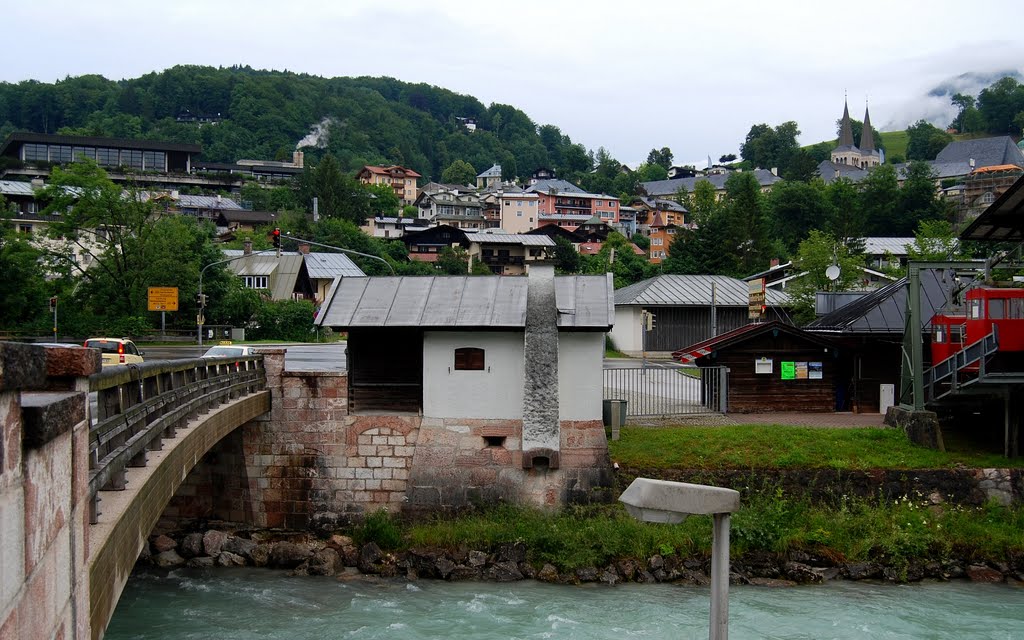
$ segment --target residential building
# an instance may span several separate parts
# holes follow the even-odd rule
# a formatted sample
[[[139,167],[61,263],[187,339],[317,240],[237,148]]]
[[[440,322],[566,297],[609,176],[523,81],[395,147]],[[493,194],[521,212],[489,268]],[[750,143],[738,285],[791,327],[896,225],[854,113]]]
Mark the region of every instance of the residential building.
[[[660,212],[662,223],[670,225],[681,226],[685,224],[688,211],[685,206],[671,199],[655,198],[647,196],[641,196],[632,199],[630,203],[632,209],[636,211],[637,226],[640,231],[646,233],[654,218],[654,213]]]
[[[446,247],[460,246],[469,249],[466,232],[460,228],[449,225],[438,225],[415,231],[410,231],[401,236],[402,242],[406,245],[410,260],[425,262],[436,262],[442,250]]]
[[[216,221],[218,232],[222,237],[228,234],[234,236],[240,233],[252,233],[259,227],[265,227],[277,221],[277,212],[253,211],[241,209],[226,209],[219,212]]]
[[[406,206],[414,204],[418,196],[417,179],[422,176],[411,169],[396,165],[388,166],[365,165],[357,174],[357,179],[364,184],[383,184],[391,187],[400,201],[402,206]]]
[[[584,220],[596,215],[611,223],[618,223],[619,203],[616,197],[605,194],[591,194],[564,180],[553,179],[539,181],[529,186],[525,191],[538,194],[538,210],[540,216],[574,216],[585,215]],[[549,223],[555,221],[549,218]]]
[[[544,235],[491,233],[466,233],[466,240],[469,244],[468,252],[471,260],[484,263],[497,275],[521,275],[526,273],[527,265],[532,262],[543,261],[549,258],[555,244],[553,239]]]
[[[468,230],[480,230],[486,228],[485,220],[480,199],[476,192],[463,189],[444,189],[430,192],[422,191],[414,204],[419,210],[419,217],[434,225],[445,224]]]
[[[644,190],[651,198],[671,200],[676,198],[681,189],[685,189],[687,193],[692,194],[698,182],[705,181],[714,186],[716,198],[720,201],[725,195],[725,184],[728,178],[735,172],[721,167],[722,173],[709,173],[705,175],[646,182],[640,183]],[[751,172],[757,180],[763,193],[769,192],[774,184],[781,180],[775,170],[756,169]]]
[[[493,186],[500,186],[502,179],[502,168],[500,164],[494,164],[492,167],[476,176],[476,187],[479,189],[487,189]]]
[[[272,253],[251,253],[244,258],[228,262],[226,266],[241,280],[245,288],[259,291],[264,296],[272,300],[315,300],[315,291],[308,272],[303,255],[298,253],[284,252],[279,256]],[[243,251],[236,251],[229,254],[225,252],[228,256],[243,255]]]
[[[422,230],[430,226],[430,221],[420,218],[409,218],[390,216],[379,216],[367,219],[360,229],[368,235],[379,238],[392,239],[402,238],[407,233]]]
[[[648,258],[651,263],[656,264],[661,264],[668,256],[669,249],[677,234],[681,227],[677,224],[667,223],[661,211],[654,211],[653,220],[649,226],[649,232],[650,246],[648,252]]]
[[[496,200],[499,205],[499,228],[511,234],[519,234],[526,233],[538,227],[540,223],[539,203],[540,197],[535,193],[529,193],[516,188],[496,193]]]

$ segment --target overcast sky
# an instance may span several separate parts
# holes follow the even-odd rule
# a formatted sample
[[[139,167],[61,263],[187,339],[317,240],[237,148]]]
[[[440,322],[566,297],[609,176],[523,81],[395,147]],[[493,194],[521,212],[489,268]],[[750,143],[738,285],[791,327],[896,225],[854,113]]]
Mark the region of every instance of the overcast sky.
[[[589,149],[604,145],[617,159],[635,166],[652,147],[670,146],[679,165],[736,151],[752,124],[798,121],[804,145],[833,137],[847,91],[853,117],[862,119],[867,97],[876,128],[900,128],[924,115],[942,121],[946,98],[925,98],[932,87],[968,72],[1016,71],[1024,68],[1024,47],[1019,38],[1024,9],[1019,0],[813,2],[621,0],[487,2],[478,0],[246,0],[93,0],[2,1],[5,64],[0,65],[0,81],[47,80],[97,72],[111,79],[130,78],[179,64],[234,65],[303,72],[325,76],[385,75],[412,82],[424,82],[476,97],[484,103],[508,103],[525,111],[537,124],[553,124]]]

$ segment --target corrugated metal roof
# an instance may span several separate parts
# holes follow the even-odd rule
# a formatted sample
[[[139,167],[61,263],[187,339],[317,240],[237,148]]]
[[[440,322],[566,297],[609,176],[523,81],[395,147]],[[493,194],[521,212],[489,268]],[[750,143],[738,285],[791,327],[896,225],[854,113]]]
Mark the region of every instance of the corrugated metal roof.
[[[0,180],[0,194],[6,195],[29,196],[34,196],[34,191],[30,182],[24,182],[5,180]]]
[[[528,283],[529,277],[489,276],[406,276],[397,277],[344,278],[334,287],[317,320],[320,325],[340,328],[359,327],[492,328],[525,328]],[[555,279],[556,305],[559,311],[558,327],[568,329],[610,329],[614,316],[612,280],[607,276],[562,276]]]
[[[906,313],[907,277],[863,296],[844,306],[811,322],[805,328],[812,331],[850,333],[885,333],[902,335],[905,331]],[[932,316],[948,306],[950,289],[955,285],[952,271],[939,269],[921,271],[921,328],[926,328],[930,323]]]
[[[347,255],[339,253],[312,252],[306,255],[306,266],[310,278],[317,279],[333,278],[337,276],[350,277],[361,277],[366,275]]]
[[[711,306],[712,285],[716,285],[716,305],[747,307],[749,302],[749,285],[741,280],[721,275],[660,275],[623,288],[615,292],[615,305],[672,306]],[[789,295],[769,288],[766,292],[766,304],[770,306],[781,306],[789,303]]]
[[[237,275],[242,276],[253,276],[270,275],[278,268],[279,260],[275,254],[259,254],[254,255],[228,263],[228,268]],[[287,256],[282,256],[282,260]]]
[[[275,300],[290,300],[295,289],[297,278],[303,264],[303,260],[302,256],[296,255],[289,255],[280,257],[276,275],[273,280],[272,297]],[[244,262],[243,259],[238,262]]]
[[[864,241],[865,254],[870,255],[882,255],[889,253],[895,256],[907,255],[908,252],[907,247],[915,242],[915,237],[866,237]]]
[[[527,246],[555,246],[554,240],[547,236],[541,235],[517,234],[479,233],[467,233],[466,237],[469,242],[474,242],[480,244],[511,244]]]

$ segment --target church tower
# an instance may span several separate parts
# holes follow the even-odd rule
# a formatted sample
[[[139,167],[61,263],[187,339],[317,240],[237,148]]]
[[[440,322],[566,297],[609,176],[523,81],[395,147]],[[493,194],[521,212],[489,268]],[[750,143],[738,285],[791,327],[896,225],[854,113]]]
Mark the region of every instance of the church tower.
[[[841,121],[839,145],[831,152],[831,162],[838,164],[842,164],[860,167],[860,151],[854,143],[853,136],[852,125],[846,101],[844,99],[844,109],[843,116]]]
[[[871,125],[869,112],[866,104],[865,110],[865,114],[861,138],[859,147],[860,153],[860,166],[865,169],[880,165],[880,153],[875,147],[873,136],[873,130]]]

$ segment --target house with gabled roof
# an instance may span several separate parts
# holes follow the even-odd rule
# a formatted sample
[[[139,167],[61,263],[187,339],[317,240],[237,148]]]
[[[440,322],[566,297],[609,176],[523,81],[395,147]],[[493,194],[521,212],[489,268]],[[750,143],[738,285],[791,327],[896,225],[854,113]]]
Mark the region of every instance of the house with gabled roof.
[[[699,342],[749,323],[749,285],[744,281],[720,275],[659,275],[615,291],[615,326],[610,334],[617,348],[628,355],[638,356],[645,352],[666,356],[681,347]],[[766,290],[767,319],[788,319],[785,308],[789,303],[789,296],[781,291]],[[644,330],[642,316],[645,311],[654,314],[654,327],[649,331]]]
[[[809,332],[776,320],[767,322],[748,324],[676,351],[672,354],[674,359],[701,367],[727,367],[729,376],[726,410],[730,412],[764,412],[777,411],[830,412],[836,409],[835,374],[840,353],[835,344],[826,336]],[[707,385],[707,393],[715,391],[712,385]]]
[[[502,168],[500,164],[495,163],[494,165],[476,176],[476,185],[478,189],[487,189],[495,185],[500,185],[502,180]]]
[[[468,251],[471,261],[484,263],[497,275],[523,275],[530,264],[545,261],[550,258],[555,244],[553,239],[545,235],[513,234],[485,232],[483,233],[466,233],[466,240],[469,244]]]
[[[280,257],[273,253],[252,253],[243,258],[227,263],[227,268],[240,278],[245,288],[255,290],[272,300],[315,300],[316,296],[302,253],[283,253]],[[244,255],[244,251],[238,251],[238,255]]]
[[[600,496],[611,481],[604,426],[601,420],[604,335],[611,326],[613,289],[611,275],[555,277],[553,266],[537,264],[528,277],[462,276],[381,277],[341,279],[315,320],[317,325],[348,332],[348,366],[339,397],[347,399],[347,410],[333,427],[339,433],[343,488],[371,500],[378,496],[392,509],[432,511],[503,502],[555,507]]]
[[[684,189],[689,193],[693,193],[698,182],[705,181],[711,184],[715,190],[716,198],[720,200],[725,196],[725,183],[733,172],[727,170],[722,173],[656,181],[642,182],[641,186],[649,196],[666,200],[675,198],[680,189]],[[768,192],[775,183],[781,180],[774,171],[763,169],[755,169],[751,171],[759,183],[762,193]]]
[[[403,206],[413,205],[418,195],[417,179],[422,175],[411,169],[396,165],[387,166],[365,165],[357,174],[357,179],[364,184],[383,184],[391,187]]]

